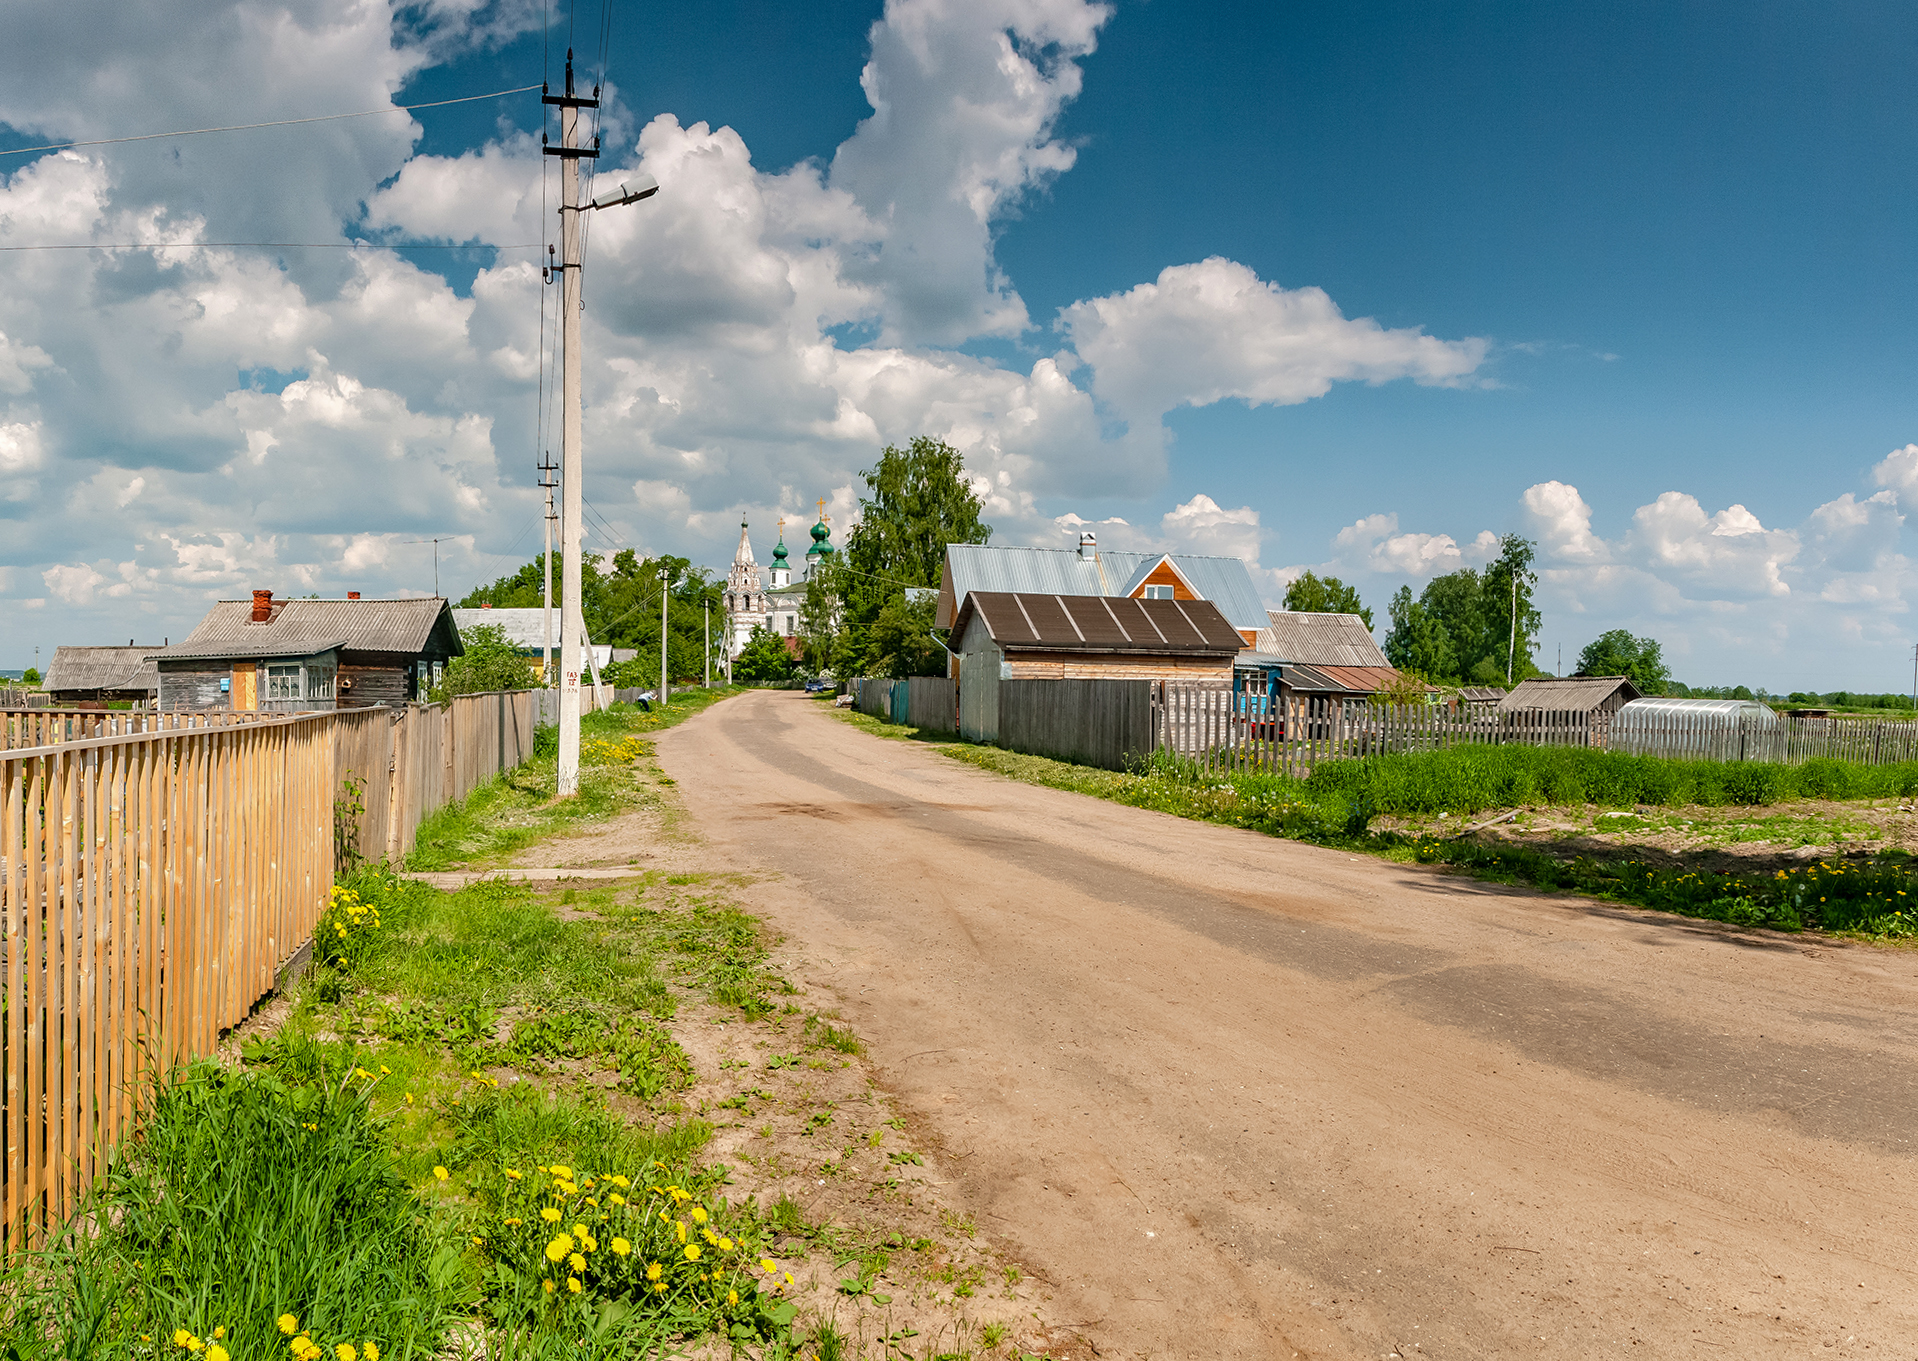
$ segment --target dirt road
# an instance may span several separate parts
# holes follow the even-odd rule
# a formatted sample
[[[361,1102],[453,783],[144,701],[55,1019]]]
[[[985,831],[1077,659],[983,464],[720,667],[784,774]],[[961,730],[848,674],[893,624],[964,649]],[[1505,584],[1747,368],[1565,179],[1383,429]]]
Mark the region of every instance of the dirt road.
[[[1021,785],[911,745],[862,734],[792,692],[733,699],[661,737],[658,749],[703,833],[731,857],[785,874],[753,907],[805,947],[808,979],[834,988],[901,1100],[921,1114],[980,1224],[1035,1266],[1102,1357],[1918,1356],[1918,953],[1844,947],[1515,891]]]

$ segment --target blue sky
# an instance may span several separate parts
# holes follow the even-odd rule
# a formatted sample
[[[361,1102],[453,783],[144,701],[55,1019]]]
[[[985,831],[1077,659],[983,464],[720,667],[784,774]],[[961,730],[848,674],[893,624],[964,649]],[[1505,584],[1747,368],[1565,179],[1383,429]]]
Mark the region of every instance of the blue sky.
[[[1659,637],[1690,682],[1896,689],[1910,677],[1905,505],[1918,490],[1912,343],[1916,12],[1895,5],[1085,4],[1078,0],[908,0],[896,5],[613,7],[606,168],[653,167],[663,194],[602,231],[588,270],[588,491],[613,546],[674,550],[723,567],[742,513],[764,529],[826,495],[843,524],[878,445],[925,431],[965,449],[1005,542],[1065,543],[1088,520],[1108,543],[1244,555],[1273,603],[1302,567],[1339,572],[1380,611],[1395,587],[1482,560],[1488,531],[1540,540],[1547,662],[1615,625]],[[0,665],[21,665],[33,646],[183,633],[211,599],[247,590],[431,589],[414,538],[446,532],[444,579],[454,591],[526,557],[538,405],[539,293],[512,252],[409,253],[389,266],[307,252],[205,251],[165,263],[83,254],[5,256],[14,284],[0,307],[0,533]],[[510,243],[539,238],[537,104],[523,97],[417,115],[1,160],[0,244],[129,238]],[[566,12],[441,1],[391,17],[377,6],[246,4],[131,31],[82,6],[41,17],[0,63],[0,146],[442,99],[559,75]],[[588,72],[604,12],[587,4],[571,32]],[[861,72],[890,102],[876,117]]]

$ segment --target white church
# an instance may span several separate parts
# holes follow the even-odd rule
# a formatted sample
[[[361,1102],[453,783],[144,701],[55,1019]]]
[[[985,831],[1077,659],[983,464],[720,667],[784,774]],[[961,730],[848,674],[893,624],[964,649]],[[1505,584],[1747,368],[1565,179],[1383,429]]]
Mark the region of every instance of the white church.
[[[819,521],[811,528],[812,545],[806,550],[804,569],[795,581],[783,537],[784,518],[779,521],[778,539],[772,554],[770,588],[763,581],[752,550],[748,523],[742,519],[741,536],[728,578],[724,601],[729,623],[729,657],[738,657],[756,627],[763,627],[786,639],[797,638],[808,583],[820,564],[836,556],[822,502]]]

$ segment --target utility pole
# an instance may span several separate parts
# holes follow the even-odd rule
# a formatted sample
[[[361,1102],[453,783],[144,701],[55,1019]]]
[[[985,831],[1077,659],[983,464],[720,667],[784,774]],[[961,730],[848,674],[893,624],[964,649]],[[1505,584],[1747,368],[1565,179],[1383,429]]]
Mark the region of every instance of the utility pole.
[[[542,89],[542,104],[560,108],[561,146],[543,146],[543,153],[561,157],[561,235],[563,380],[562,385],[562,453],[563,537],[560,712],[557,794],[563,798],[577,793],[579,785],[583,613],[580,529],[583,517],[581,451],[581,230],[579,160],[597,158],[598,150],[579,147],[578,113],[581,108],[597,108],[598,99],[575,96],[572,51],[568,48],[563,96],[554,96]]]
[[[553,630],[551,587],[551,561],[553,546],[553,526],[555,518],[552,492],[557,483],[547,479],[559,466],[550,462],[550,451],[543,462],[537,465],[540,475],[539,485],[545,490],[544,534],[545,548],[542,562],[543,574],[543,636],[541,681],[543,686],[550,686],[553,682],[552,656]]]
[[[1913,696],[1912,706],[1914,711],[1918,711],[1918,646],[1914,646],[1914,663]],[[37,663],[38,650],[36,647],[36,665]]]
[[[1516,569],[1511,574],[1511,634],[1508,649],[1508,658],[1507,681],[1509,687],[1512,681],[1515,659],[1516,629]]]
[[[661,665],[659,695],[661,705],[665,704],[669,698],[668,656],[669,656],[668,635],[669,574],[665,567],[661,567],[658,572],[658,577],[661,584]]]
[[[555,272],[562,275],[562,559],[561,679],[557,794],[564,797],[578,793],[579,772],[583,622],[580,536],[583,507],[581,392],[582,368],[581,339],[581,212],[637,202],[659,191],[651,175],[641,174],[589,203],[580,203],[579,160],[599,157],[598,145],[588,148],[578,145],[578,110],[598,107],[599,86],[590,98],[574,95],[573,50],[567,49],[564,95],[554,96],[542,85],[542,104],[560,108],[561,145],[542,145],[543,154],[561,157],[561,260],[547,266],[547,283]]]
[[[703,606],[704,662],[704,687],[710,690],[711,684],[710,613],[710,599],[702,601]]]

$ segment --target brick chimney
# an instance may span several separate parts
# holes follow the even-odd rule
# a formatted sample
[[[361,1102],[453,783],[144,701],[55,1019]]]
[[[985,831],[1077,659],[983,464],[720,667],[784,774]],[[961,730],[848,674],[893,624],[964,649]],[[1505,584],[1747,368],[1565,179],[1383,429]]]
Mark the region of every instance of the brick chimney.
[[[360,592],[356,591],[348,591],[346,598],[349,600],[359,600],[361,596]]]
[[[250,621],[254,623],[266,623],[271,619],[272,594],[270,590],[257,590],[252,590],[252,604]]]

